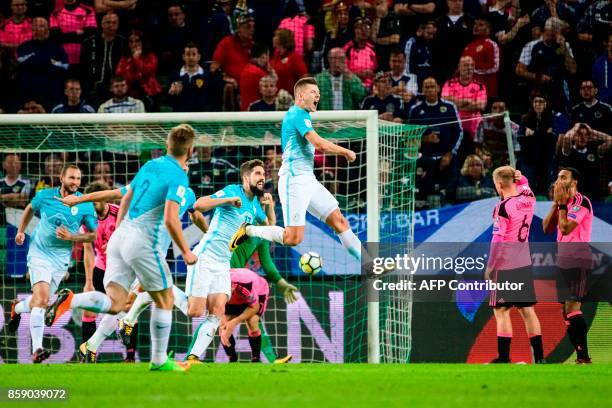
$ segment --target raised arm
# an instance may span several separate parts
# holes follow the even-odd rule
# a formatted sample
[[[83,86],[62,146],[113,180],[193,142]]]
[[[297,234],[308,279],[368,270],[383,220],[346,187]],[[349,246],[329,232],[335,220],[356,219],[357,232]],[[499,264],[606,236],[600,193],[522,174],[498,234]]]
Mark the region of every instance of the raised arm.
[[[25,231],[31,220],[34,214],[31,204],[28,204],[24,210],[17,233],[15,237],[15,241],[17,245],[23,245],[25,238]]]
[[[114,201],[122,198],[123,196],[121,187],[117,189],[111,190],[98,191],[86,194],[79,196],[74,195],[74,194],[63,197],[55,197],[56,200],[60,201],[64,204],[68,206],[72,206],[83,203],[88,202]]]
[[[240,209],[242,203],[240,197],[215,198],[211,196],[205,196],[198,199],[194,205],[194,209],[203,213],[214,209],[221,206],[228,205],[232,205]]]

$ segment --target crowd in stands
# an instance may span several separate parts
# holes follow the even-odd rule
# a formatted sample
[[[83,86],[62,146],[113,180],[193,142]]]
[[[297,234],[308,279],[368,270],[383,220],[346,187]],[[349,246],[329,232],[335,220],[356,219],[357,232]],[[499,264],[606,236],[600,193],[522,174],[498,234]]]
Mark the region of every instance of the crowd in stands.
[[[560,166],[575,167],[584,175],[579,189],[595,201],[609,198],[612,187],[611,159],[612,135],[612,0],[184,0],[180,2],[160,0],[2,0],[0,10],[0,113],[79,113],[263,111],[286,110],[293,102],[293,86],[299,78],[310,74],[317,79],[321,93],[318,110],[376,109],[381,120],[425,126],[419,153],[416,184],[418,208],[465,202],[496,195],[491,179],[492,167],[508,163],[512,155],[537,195],[546,196]],[[196,194],[213,192],[204,182],[221,173],[224,181],[234,179],[237,159],[246,154],[238,148],[217,149],[199,148],[190,174],[202,186]],[[26,159],[6,154],[3,162],[2,197],[20,178],[17,163]],[[271,171],[278,168],[277,155],[272,149],[266,162]],[[317,173],[333,186],[334,172],[326,168]],[[34,192],[37,186],[24,182],[23,194]],[[100,158],[101,173],[110,173],[107,162]]]

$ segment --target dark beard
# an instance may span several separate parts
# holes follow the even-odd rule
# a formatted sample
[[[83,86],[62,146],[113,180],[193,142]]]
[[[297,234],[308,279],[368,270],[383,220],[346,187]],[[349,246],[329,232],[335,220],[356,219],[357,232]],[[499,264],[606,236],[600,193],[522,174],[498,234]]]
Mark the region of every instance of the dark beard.
[[[249,188],[254,195],[255,196],[259,198],[263,196],[264,192],[265,191],[261,190],[255,185],[250,184]]]

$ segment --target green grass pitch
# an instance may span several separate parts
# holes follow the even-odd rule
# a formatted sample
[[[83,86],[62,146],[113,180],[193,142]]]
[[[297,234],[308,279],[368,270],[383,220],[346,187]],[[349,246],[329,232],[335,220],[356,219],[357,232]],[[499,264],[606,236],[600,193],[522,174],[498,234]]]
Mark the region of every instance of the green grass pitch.
[[[0,387],[5,396],[7,388],[66,388],[69,394],[68,403],[34,402],[30,403],[8,404],[3,400],[0,405],[41,407],[70,406],[91,408],[106,407],[183,407],[188,406],[211,407],[354,407],[361,406],[380,407],[457,406],[468,407],[485,406],[489,407],[510,406],[517,408],[526,406],[541,407],[612,407],[612,364],[594,364],[589,366],[561,365],[500,365],[422,364],[385,365],[348,364],[341,365],[321,364],[258,365],[252,364],[206,364],[195,366],[187,373],[163,372],[150,373],[146,364],[116,364],[76,365],[0,365]]]

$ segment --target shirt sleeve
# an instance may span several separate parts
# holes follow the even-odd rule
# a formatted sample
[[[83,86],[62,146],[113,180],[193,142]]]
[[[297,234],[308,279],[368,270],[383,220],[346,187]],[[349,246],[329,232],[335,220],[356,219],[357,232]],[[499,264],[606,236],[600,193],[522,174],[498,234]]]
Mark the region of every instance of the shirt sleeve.
[[[313,131],[312,123],[310,115],[307,111],[300,110],[298,114],[296,115],[295,120],[295,124],[298,131],[300,135],[304,137],[309,131]]]
[[[96,230],[98,226],[98,221],[93,204],[91,203],[86,203],[86,210],[82,220],[82,224],[86,229],[86,230],[91,232]]]
[[[211,195],[211,198],[225,198],[235,196],[233,186],[229,185],[231,186],[227,186]]]
[[[185,205],[188,186],[187,178],[184,173],[179,175],[179,177],[173,177],[170,182],[168,186],[168,190],[166,196],[166,201],[174,201],[181,205]]]
[[[266,280],[276,284],[282,277],[273,260],[270,251],[270,244],[268,240],[260,239],[256,249],[258,254],[260,263],[263,270],[266,275]]]
[[[189,213],[193,213],[195,211],[193,207],[196,201],[196,197],[194,191],[190,188],[188,186],[186,196],[186,209]]]
[[[256,221],[260,224],[264,223],[267,219],[267,216],[265,212],[259,203],[257,203],[255,217]]]
[[[519,59],[519,62],[526,66],[530,65],[531,59],[531,52],[535,43],[530,43],[526,44],[521,52]]]
[[[31,205],[32,209],[37,212],[41,210],[42,204],[45,197],[44,197],[47,193],[46,189],[42,189],[44,190],[41,190],[37,193],[36,194],[32,200]]]
[[[589,210],[583,206],[573,206],[569,207],[568,205],[567,219],[572,221],[578,224],[580,224],[589,213]]]

